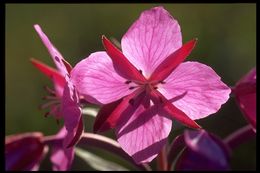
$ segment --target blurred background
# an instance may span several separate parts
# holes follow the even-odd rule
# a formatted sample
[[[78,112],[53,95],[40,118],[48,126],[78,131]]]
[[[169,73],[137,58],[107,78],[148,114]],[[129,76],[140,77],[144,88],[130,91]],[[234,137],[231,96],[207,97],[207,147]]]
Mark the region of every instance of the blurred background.
[[[245,74],[256,65],[256,4],[251,4],[6,4],[5,43],[6,93],[5,135],[33,131],[39,131],[47,135],[55,134],[61,126],[51,117],[47,118],[43,116],[46,111],[38,109],[39,105],[45,102],[41,99],[46,93],[42,87],[46,85],[52,87],[51,82],[30,63],[29,58],[36,58],[54,67],[52,60],[33,27],[34,24],[39,24],[66,60],[73,65],[93,52],[103,50],[101,39],[102,33],[110,38],[112,37],[120,41],[123,35],[144,10],[155,6],[162,5],[178,20],[182,30],[183,42],[187,42],[193,38],[198,38],[198,44],[188,59],[204,63],[212,67],[222,78],[227,85],[232,86]],[[237,129],[244,126],[247,122],[238,108],[233,97],[217,113],[197,122],[207,130],[223,138]],[[233,170],[256,170],[256,140],[251,140],[238,147],[232,155],[231,166]],[[90,170],[92,169],[81,160],[76,157],[72,170]],[[91,132],[94,118],[85,116],[85,131]],[[171,140],[177,135],[183,132],[183,127],[177,129],[173,129],[169,139]],[[45,160],[41,168],[43,170],[51,169],[49,162]],[[111,159],[120,160],[114,156],[105,155]],[[109,132],[105,135],[113,137],[113,132]],[[101,152],[90,148],[95,153]]]

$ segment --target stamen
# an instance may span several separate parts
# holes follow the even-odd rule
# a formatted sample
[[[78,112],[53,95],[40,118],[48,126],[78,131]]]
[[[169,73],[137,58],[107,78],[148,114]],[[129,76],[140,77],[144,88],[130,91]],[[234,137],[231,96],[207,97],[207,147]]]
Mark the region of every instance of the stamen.
[[[133,89],[136,88],[136,86],[132,86],[128,88],[131,90]]]
[[[158,87],[156,86],[154,87],[152,88],[154,89],[158,89]]]
[[[167,82],[163,81],[160,81],[161,84],[165,84]]]
[[[58,104],[51,108],[51,109],[50,113],[53,115],[58,116],[60,110],[60,106],[62,105]]]
[[[124,83],[127,84],[128,84],[132,82],[133,81],[128,80]]]
[[[130,103],[133,107],[134,103],[134,99],[130,99],[129,101],[129,105]]]
[[[55,91],[51,89],[47,86],[44,86],[44,89],[49,93],[53,95],[56,95]]]
[[[142,70],[139,70],[139,73],[142,74]]]
[[[43,96],[42,99],[45,100],[56,100],[59,99],[55,96]]]
[[[52,101],[51,101],[39,106],[39,109],[44,109],[50,107],[50,106],[60,104],[60,101],[56,100]]]

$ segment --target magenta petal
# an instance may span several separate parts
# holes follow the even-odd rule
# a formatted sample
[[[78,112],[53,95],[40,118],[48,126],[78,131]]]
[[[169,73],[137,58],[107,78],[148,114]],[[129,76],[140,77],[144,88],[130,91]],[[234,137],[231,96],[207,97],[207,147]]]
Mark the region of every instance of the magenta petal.
[[[238,81],[234,89],[234,93],[236,97],[237,102],[242,112],[244,113],[245,117],[250,123],[255,131],[256,131],[256,68],[253,68],[250,72],[246,74],[243,78]]]
[[[121,42],[122,48],[123,53],[128,59],[138,70],[142,70],[145,77],[149,78],[149,77],[159,64],[172,53],[176,50],[181,47],[182,43],[182,38],[179,23],[162,7],[155,7],[151,9],[144,11],[137,20],[129,29],[123,37]]]
[[[203,118],[218,111],[222,105],[229,99],[229,95],[231,91],[229,87],[221,81],[221,79],[212,68],[203,64],[196,62],[183,62],[171,73],[169,77],[164,80],[165,83],[158,86],[158,90],[179,109],[181,110],[193,120]],[[173,99],[181,95],[182,97],[178,99]]]
[[[44,74],[48,77],[53,81],[56,93],[58,97],[61,97],[62,95],[65,83],[65,79],[64,78],[57,70],[52,68],[45,64],[35,59],[31,59],[32,64]]]
[[[73,85],[66,75],[67,85],[65,85],[62,101],[62,111],[64,118],[64,123],[68,133],[64,141],[65,146],[68,147],[76,144],[80,138],[83,131],[83,125],[81,113],[81,109],[79,103],[79,99],[76,91]]]
[[[146,80],[141,73],[137,70],[135,66],[133,66],[123,54],[104,36],[102,36],[102,41],[107,53],[113,62],[115,70],[116,70],[118,74],[125,78],[129,80],[140,81],[144,82]]]
[[[81,61],[75,66],[71,72],[71,79],[73,83],[76,87],[79,93],[84,96],[87,101],[97,104],[105,104],[113,102],[120,99],[134,91],[129,89],[129,85],[125,83],[127,80],[118,75],[113,66],[113,64],[106,52],[95,52],[97,53],[92,53],[89,57]]]
[[[81,116],[79,121],[77,125],[73,130],[74,131],[68,131],[68,133],[64,140],[64,146],[67,148],[72,147],[78,143],[79,142],[84,131],[83,121],[82,116]]]
[[[43,136],[42,133],[36,132],[32,133],[30,133],[20,134],[8,136],[5,139],[5,170],[10,171],[28,171],[37,170],[41,161],[45,155],[46,154],[46,150],[42,141]]]
[[[61,54],[55,47],[51,42],[44,32],[42,31],[41,27],[37,24],[35,24],[34,27],[41,39],[43,43],[46,47],[52,58],[57,68],[60,72],[63,75],[61,76],[65,76],[68,73],[66,68],[62,61],[63,60],[64,60],[63,56]]]
[[[155,105],[149,108],[145,108],[143,104],[142,104],[133,112],[122,114],[123,117],[119,120],[118,124],[116,127],[116,131],[117,139],[119,143],[123,150],[131,156],[137,164],[149,162],[153,160],[158,154],[161,150],[164,145],[166,144],[167,138],[171,130],[172,122],[171,120],[164,116],[158,115],[158,109]]]
[[[210,134],[203,130],[197,131],[190,131],[186,130],[184,134],[185,144],[186,142],[187,147],[181,154],[177,161],[175,168],[177,170],[197,170],[201,171],[210,170],[214,171],[221,170],[229,170],[230,168],[229,163],[230,157],[230,153],[227,146],[217,137],[211,134]]]
[[[52,169],[55,171],[64,171],[69,170],[72,164],[74,157],[74,148],[72,147],[70,148],[66,148],[60,145],[53,145],[52,148],[51,156],[50,158],[53,165]],[[66,128],[64,126],[58,133],[56,136],[56,138],[63,138],[66,136],[67,132]]]
[[[156,81],[162,81],[169,76],[172,72],[179,64],[185,60],[185,59],[190,53],[194,47],[196,42],[196,39],[190,41],[189,42],[184,44],[181,48],[178,49],[167,57],[155,70],[152,74],[149,80],[151,81],[155,80]]]
[[[73,147],[65,149],[58,147],[54,146],[53,148],[52,146],[52,153],[51,160],[53,165],[52,169],[55,171],[66,171],[70,169],[74,156],[74,149]]]

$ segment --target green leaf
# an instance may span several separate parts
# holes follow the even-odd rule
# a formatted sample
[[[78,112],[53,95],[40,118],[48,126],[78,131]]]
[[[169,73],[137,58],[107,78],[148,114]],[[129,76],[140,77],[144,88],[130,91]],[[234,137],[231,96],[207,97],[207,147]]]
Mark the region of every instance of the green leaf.
[[[76,147],[75,150],[76,155],[80,157],[82,159],[93,168],[99,171],[130,171],[126,168],[125,168],[118,164],[104,159],[94,154],[82,149]]]

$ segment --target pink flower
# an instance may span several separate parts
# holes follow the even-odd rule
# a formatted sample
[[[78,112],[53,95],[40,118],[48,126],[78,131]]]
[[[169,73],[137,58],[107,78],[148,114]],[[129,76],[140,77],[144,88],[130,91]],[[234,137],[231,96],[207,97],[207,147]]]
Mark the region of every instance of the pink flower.
[[[64,118],[65,126],[68,132],[67,136],[64,140],[64,145],[67,147],[74,145],[78,142],[83,132],[83,125],[81,111],[78,94],[73,84],[70,79],[70,72],[72,69],[71,65],[66,61],[58,50],[53,45],[45,34],[41,29],[39,25],[34,25],[34,27],[50,54],[57,68],[57,70],[50,67],[44,64],[37,60],[33,59],[31,61],[39,70],[53,81],[55,89],[55,91],[49,90],[52,95],[45,98],[52,100],[47,103],[42,107],[47,107],[49,106],[51,110],[48,114],[54,115],[57,119]]]
[[[205,117],[218,111],[223,103],[227,101],[229,97],[230,89],[221,81],[219,76],[209,67],[203,64],[196,62],[182,62],[189,55],[197,40],[193,40],[183,45],[179,23],[162,7],[155,7],[142,13],[139,19],[134,23],[123,37],[121,42],[122,46],[122,53],[103,36],[103,42],[106,52],[102,51],[93,53],[87,58],[78,63],[71,72],[71,79],[80,93],[84,96],[87,101],[98,104],[104,105],[97,116],[94,126],[94,131],[104,131],[111,128],[115,128],[118,141],[125,152],[129,154],[137,163],[142,163],[149,162],[155,158],[165,144],[168,136],[171,130],[172,120],[177,120],[192,128],[201,128],[194,120]]]
[[[256,68],[254,68],[249,72],[244,76],[244,77],[239,80],[233,90],[233,91],[235,95],[236,99],[241,111],[244,113],[245,117],[249,122],[252,126],[254,131],[256,132]]]

